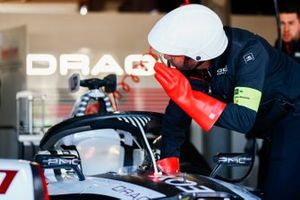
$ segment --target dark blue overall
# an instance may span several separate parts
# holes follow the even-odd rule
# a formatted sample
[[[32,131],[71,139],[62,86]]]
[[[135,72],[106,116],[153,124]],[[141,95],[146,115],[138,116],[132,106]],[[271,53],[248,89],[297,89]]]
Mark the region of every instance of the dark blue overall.
[[[190,81],[193,89],[203,91],[212,96],[222,101],[228,104],[215,125],[225,128],[258,137],[268,137],[271,141],[271,153],[269,159],[269,166],[266,187],[266,199],[300,199],[300,164],[300,65],[283,53],[269,45],[264,39],[254,34],[244,30],[234,28],[224,27],[229,40],[228,47],[222,55],[213,60],[213,64],[209,68],[210,79],[206,84],[201,80],[196,71],[191,71],[186,74]],[[163,145],[161,151],[162,158],[180,155],[180,147],[184,140],[186,131],[189,127],[191,121],[190,117],[181,110],[174,102],[170,101],[166,111],[163,123]],[[261,92],[261,98],[258,111],[234,103],[233,99],[236,87],[245,87]]]

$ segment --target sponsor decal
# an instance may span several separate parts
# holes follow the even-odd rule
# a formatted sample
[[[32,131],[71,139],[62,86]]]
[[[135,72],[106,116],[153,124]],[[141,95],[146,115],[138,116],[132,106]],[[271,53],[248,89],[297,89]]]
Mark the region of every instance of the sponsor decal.
[[[160,177],[159,180],[164,182],[167,184],[175,186],[178,189],[184,192],[189,193],[215,193],[216,191],[203,185],[198,185],[197,182],[191,181],[192,180],[187,180],[184,176],[182,177],[166,176],[162,176],[164,177]]]
[[[208,187],[203,185],[199,185],[198,183],[194,181],[188,180],[183,176],[184,177],[168,176],[164,176],[160,177],[155,177],[155,179],[158,178],[156,181],[160,181],[166,183],[166,184],[174,186],[181,191],[185,193],[215,193],[216,191]],[[151,197],[145,194],[146,189],[143,193],[142,191],[136,189],[142,186],[133,185],[129,183],[125,183],[127,184],[121,184],[114,187],[112,187],[112,190],[132,199],[137,200],[142,200],[151,199]]]
[[[54,158],[52,159],[48,159],[43,161],[45,164],[46,162],[46,165],[50,167],[53,166],[58,166],[67,164],[68,165],[76,165],[74,166],[80,165],[80,160],[76,158],[72,159],[55,158]]]
[[[247,64],[251,61],[254,61],[255,59],[254,55],[252,55],[254,54],[250,52],[250,53],[245,54],[243,57],[245,63]]]
[[[113,187],[112,190],[119,193],[124,195],[128,197],[130,197],[134,200],[147,200],[151,198],[149,197],[148,197],[139,192],[137,192],[133,189],[127,187],[123,185],[121,185],[119,186]]]
[[[220,157],[219,160],[219,162],[230,164],[245,165],[249,164],[250,161],[251,163],[251,158],[247,157]]]
[[[223,68],[221,68],[217,70],[217,76],[218,76],[226,74],[228,70],[227,65]]]
[[[13,182],[14,178],[16,175],[18,171],[14,170],[0,170],[0,194],[5,194],[7,191],[12,182]]]
[[[149,188],[135,184],[123,181],[97,177],[98,178],[92,178],[88,177],[82,184],[86,185],[87,184],[93,184],[94,187],[89,187],[89,189],[85,190],[85,193],[103,194],[104,195],[109,196],[120,199],[127,200],[144,200],[160,198],[165,197],[165,195],[159,192]],[[98,189],[101,188],[100,190]]]

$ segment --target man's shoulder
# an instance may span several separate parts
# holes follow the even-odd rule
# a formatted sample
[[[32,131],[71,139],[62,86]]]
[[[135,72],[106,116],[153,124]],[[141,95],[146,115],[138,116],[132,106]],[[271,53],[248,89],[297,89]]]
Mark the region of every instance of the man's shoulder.
[[[230,32],[238,34],[249,34],[254,35],[252,34],[256,35],[254,33],[248,30],[236,27],[226,26],[224,26],[224,27],[225,32]]]
[[[254,41],[263,39],[260,36],[255,33],[252,32],[245,29],[243,29],[235,27],[224,27],[226,34],[229,39],[230,40],[234,42],[240,43],[247,42],[251,40]]]
[[[248,47],[253,46],[259,45],[260,46],[265,46],[265,39],[254,33],[244,29],[232,27],[226,27],[228,28],[224,29],[229,40],[229,46],[234,49],[231,50],[236,50],[240,49],[241,50]]]

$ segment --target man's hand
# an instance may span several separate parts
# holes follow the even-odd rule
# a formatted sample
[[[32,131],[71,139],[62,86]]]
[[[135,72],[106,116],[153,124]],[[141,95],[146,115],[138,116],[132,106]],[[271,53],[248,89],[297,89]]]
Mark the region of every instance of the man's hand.
[[[170,98],[173,100],[177,99],[183,96],[187,96],[192,95],[191,93],[192,89],[189,82],[188,81],[181,72],[174,68],[169,68],[164,65],[165,64],[160,63],[156,63],[154,67],[154,69],[156,72],[155,77],[160,83]]]
[[[167,68],[164,64],[160,63],[155,63],[154,69],[156,72],[155,77],[159,82],[170,98],[198,123],[206,132],[212,127],[219,117],[225,108],[226,104],[202,92],[197,91],[193,91],[190,84],[181,72],[174,68]]]
[[[157,161],[157,165],[162,172],[169,175],[175,174],[179,173],[180,166],[179,165],[179,158],[177,157],[167,157],[169,158],[165,158]]]

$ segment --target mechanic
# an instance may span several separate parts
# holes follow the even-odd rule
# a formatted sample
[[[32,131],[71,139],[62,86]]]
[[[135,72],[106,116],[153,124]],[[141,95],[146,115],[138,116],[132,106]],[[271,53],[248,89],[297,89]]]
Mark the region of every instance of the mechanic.
[[[154,65],[155,77],[171,99],[166,109],[163,124],[161,159],[156,163],[166,173],[175,173],[179,171],[179,165],[180,147],[184,140],[186,130],[190,125],[192,117],[206,132],[214,125],[247,134],[252,134],[258,137],[268,137],[272,142],[266,186],[265,199],[300,199],[300,150],[300,135],[298,131],[300,122],[300,68],[299,64],[280,51],[274,48],[264,39],[257,35],[245,30],[229,27],[224,27],[219,17],[211,10],[203,5],[195,4],[190,4],[178,8],[168,13],[155,24],[149,33],[148,40],[151,47],[160,53],[160,57],[164,57],[168,63],[158,62]]]
[[[300,11],[299,4],[300,4],[299,0],[281,0],[278,5],[279,9],[279,17],[281,25],[281,50],[294,59],[300,64]],[[267,173],[267,167],[268,163],[267,159],[270,151],[270,142],[268,139],[264,139],[261,147],[258,153],[259,159],[259,164],[258,177],[257,188],[262,189],[264,188],[264,183]],[[279,49],[279,39],[277,39],[275,43],[275,47]]]
[[[282,0],[280,1],[279,2],[279,15],[281,26],[282,51],[286,53],[296,60],[299,64],[300,62],[300,11],[299,4],[300,4],[299,0]],[[275,45],[277,48],[279,44],[279,40],[277,40]]]

